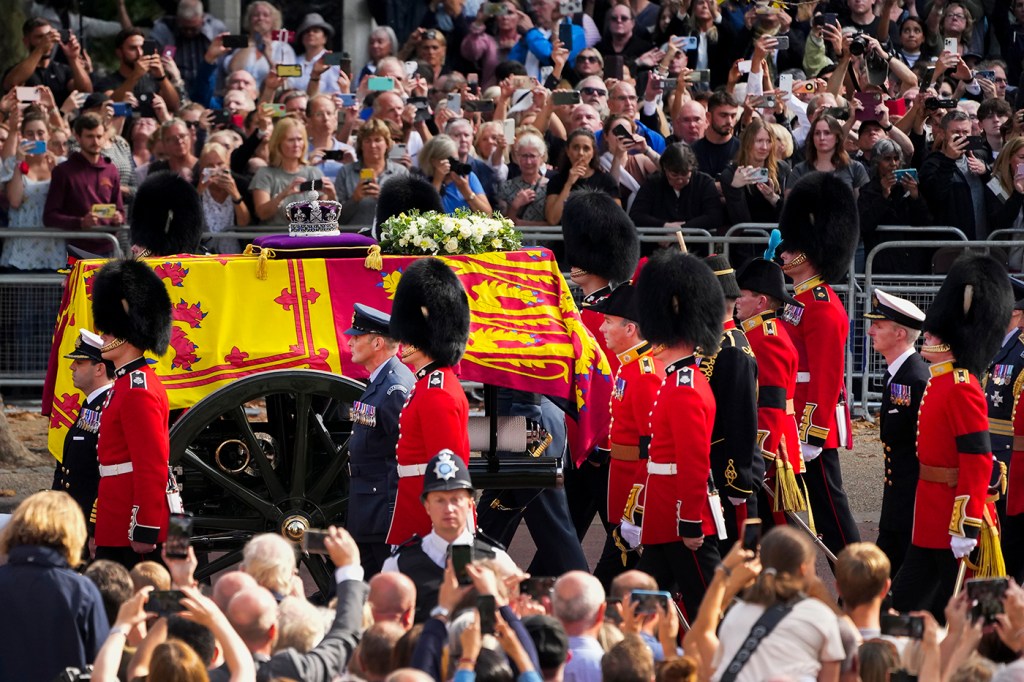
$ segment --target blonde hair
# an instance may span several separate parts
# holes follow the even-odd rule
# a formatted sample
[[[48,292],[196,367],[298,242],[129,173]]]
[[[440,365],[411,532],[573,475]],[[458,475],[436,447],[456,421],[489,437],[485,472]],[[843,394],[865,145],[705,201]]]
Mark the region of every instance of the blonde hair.
[[[869,603],[883,592],[890,576],[891,564],[887,556],[873,543],[860,542],[847,545],[839,555],[835,568],[837,588],[846,608],[852,608]]]
[[[82,561],[82,552],[87,539],[85,518],[77,502],[64,491],[40,491],[26,498],[15,510],[8,523],[0,533],[0,556],[7,556],[15,546],[46,546],[60,551],[66,562],[72,567],[77,567]]]
[[[1016,169],[1013,165],[1012,160],[1024,145],[1024,136],[1015,136],[1006,140],[996,159],[991,173],[997,178],[1000,185],[1003,189],[1011,195],[1014,191],[1014,177],[1016,173]]]
[[[207,154],[214,153],[218,154],[225,162],[229,162],[229,153],[227,147],[219,142],[214,141],[210,141],[203,146],[199,155],[200,159]]]
[[[280,150],[284,138],[297,128],[301,134],[303,147],[299,162],[303,165],[307,164],[306,156],[308,149],[308,136],[304,123],[296,118],[286,117],[278,120],[275,125],[268,144],[269,152],[268,165],[276,167],[280,167],[283,161]]]
[[[276,30],[281,29],[283,22],[281,11],[273,4],[264,0],[256,0],[247,7],[243,23],[246,28],[252,30],[252,16],[258,6],[263,6],[269,9],[271,16],[272,24],[272,28]]]
[[[172,638],[158,645],[153,652],[150,662],[148,677],[149,682],[208,682],[209,678],[203,661],[193,649],[180,640]]]
[[[418,156],[418,161],[421,171],[429,177],[432,177],[433,172],[432,161],[448,159],[456,156],[458,152],[458,145],[451,137],[445,134],[441,134],[435,136],[425,143]]]
[[[500,137],[504,138],[504,130],[503,123],[498,121],[491,121],[481,124],[478,128],[474,142],[474,149],[476,149],[477,153],[480,153],[478,147],[484,135],[489,131],[493,129]]]
[[[778,179],[776,145],[776,136],[770,125],[758,118],[754,118],[741,134],[740,147],[736,159],[737,166],[743,166],[752,165],[751,155],[755,139],[758,133],[764,131],[768,134],[770,146],[768,156],[765,161],[765,165],[768,171],[769,179],[769,184],[775,192],[780,192],[781,186]]]
[[[792,136],[784,126],[770,121],[767,125],[773,133],[777,141],[780,141],[783,145],[786,151],[786,159],[792,156],[794,152],[794,144]]]
[[[171,583],[171,577],[169,571],[162,565],[154,561],[144,561],[135,565],[129,572],[135,593],[145,586],[151,586],[156,590],[164,591],[170,589]]]

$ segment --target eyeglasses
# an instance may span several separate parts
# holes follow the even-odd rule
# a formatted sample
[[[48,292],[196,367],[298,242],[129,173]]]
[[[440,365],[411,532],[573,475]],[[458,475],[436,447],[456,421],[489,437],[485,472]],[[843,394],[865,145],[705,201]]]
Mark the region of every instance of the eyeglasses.
[[[998,78],[993,79],[993,82],[997,84],[1007,84],[1008,82],[1009,81],[1005,78]]]
[[[614,15],[610,17],[610,21],[618,23],[627,22],[632,20],[632,17],[627,15],[624,16],[620,15],[618,16]]]
[[[597,96],[606,97],[608,94],[607,90],[597,88],[593,87],[584,87],[580,89],[580,94],[588,96]]]
[[[617,101],[628,102],[638,102],[638,95],[619,95],[612,98]]]
[[[180,143],[188,140],[190,135],[184,134],[179,135],[173,136],[166,138],[165,137],[166,141]]]
[[[599,57],[595,55],[585,55],[581,54],[577,56],[577,61],[583,61],[592,62],[596,63],[600,61]]]
[[[965,20],[966,19],[966,15],[961,13],[950,13],[946,15],[948,18],[952,18],[961,20]]]

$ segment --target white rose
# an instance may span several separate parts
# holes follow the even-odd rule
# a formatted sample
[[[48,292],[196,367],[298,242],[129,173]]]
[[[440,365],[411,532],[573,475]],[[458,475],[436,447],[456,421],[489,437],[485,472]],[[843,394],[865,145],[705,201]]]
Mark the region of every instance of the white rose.
[[[451,237],[446,241],[444,246],[445,250],[449,253],[457,253],[459,246],[458,241],[455,237]]]

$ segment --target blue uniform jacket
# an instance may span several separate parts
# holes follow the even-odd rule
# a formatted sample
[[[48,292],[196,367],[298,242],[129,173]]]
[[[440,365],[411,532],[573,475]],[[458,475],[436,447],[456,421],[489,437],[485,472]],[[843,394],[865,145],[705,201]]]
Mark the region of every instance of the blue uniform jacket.
[[[399,416],[409,392],[416,380],[412,372],[394,356],[386,363],[353,407],[353,430],[349,443],[351,478],[347,529],[357,541],[367,543],[384,542],[394,508],[398,484],[396,453]]]

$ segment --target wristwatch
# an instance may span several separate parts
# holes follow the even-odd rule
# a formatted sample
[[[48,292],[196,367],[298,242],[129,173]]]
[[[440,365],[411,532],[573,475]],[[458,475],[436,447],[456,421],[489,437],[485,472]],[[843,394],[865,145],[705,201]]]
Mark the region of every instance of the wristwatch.
[[[439,618],[444,620],[448,619],[450,613],[449,609],[441,605],[436,605],[429,613],[429,618]]]

